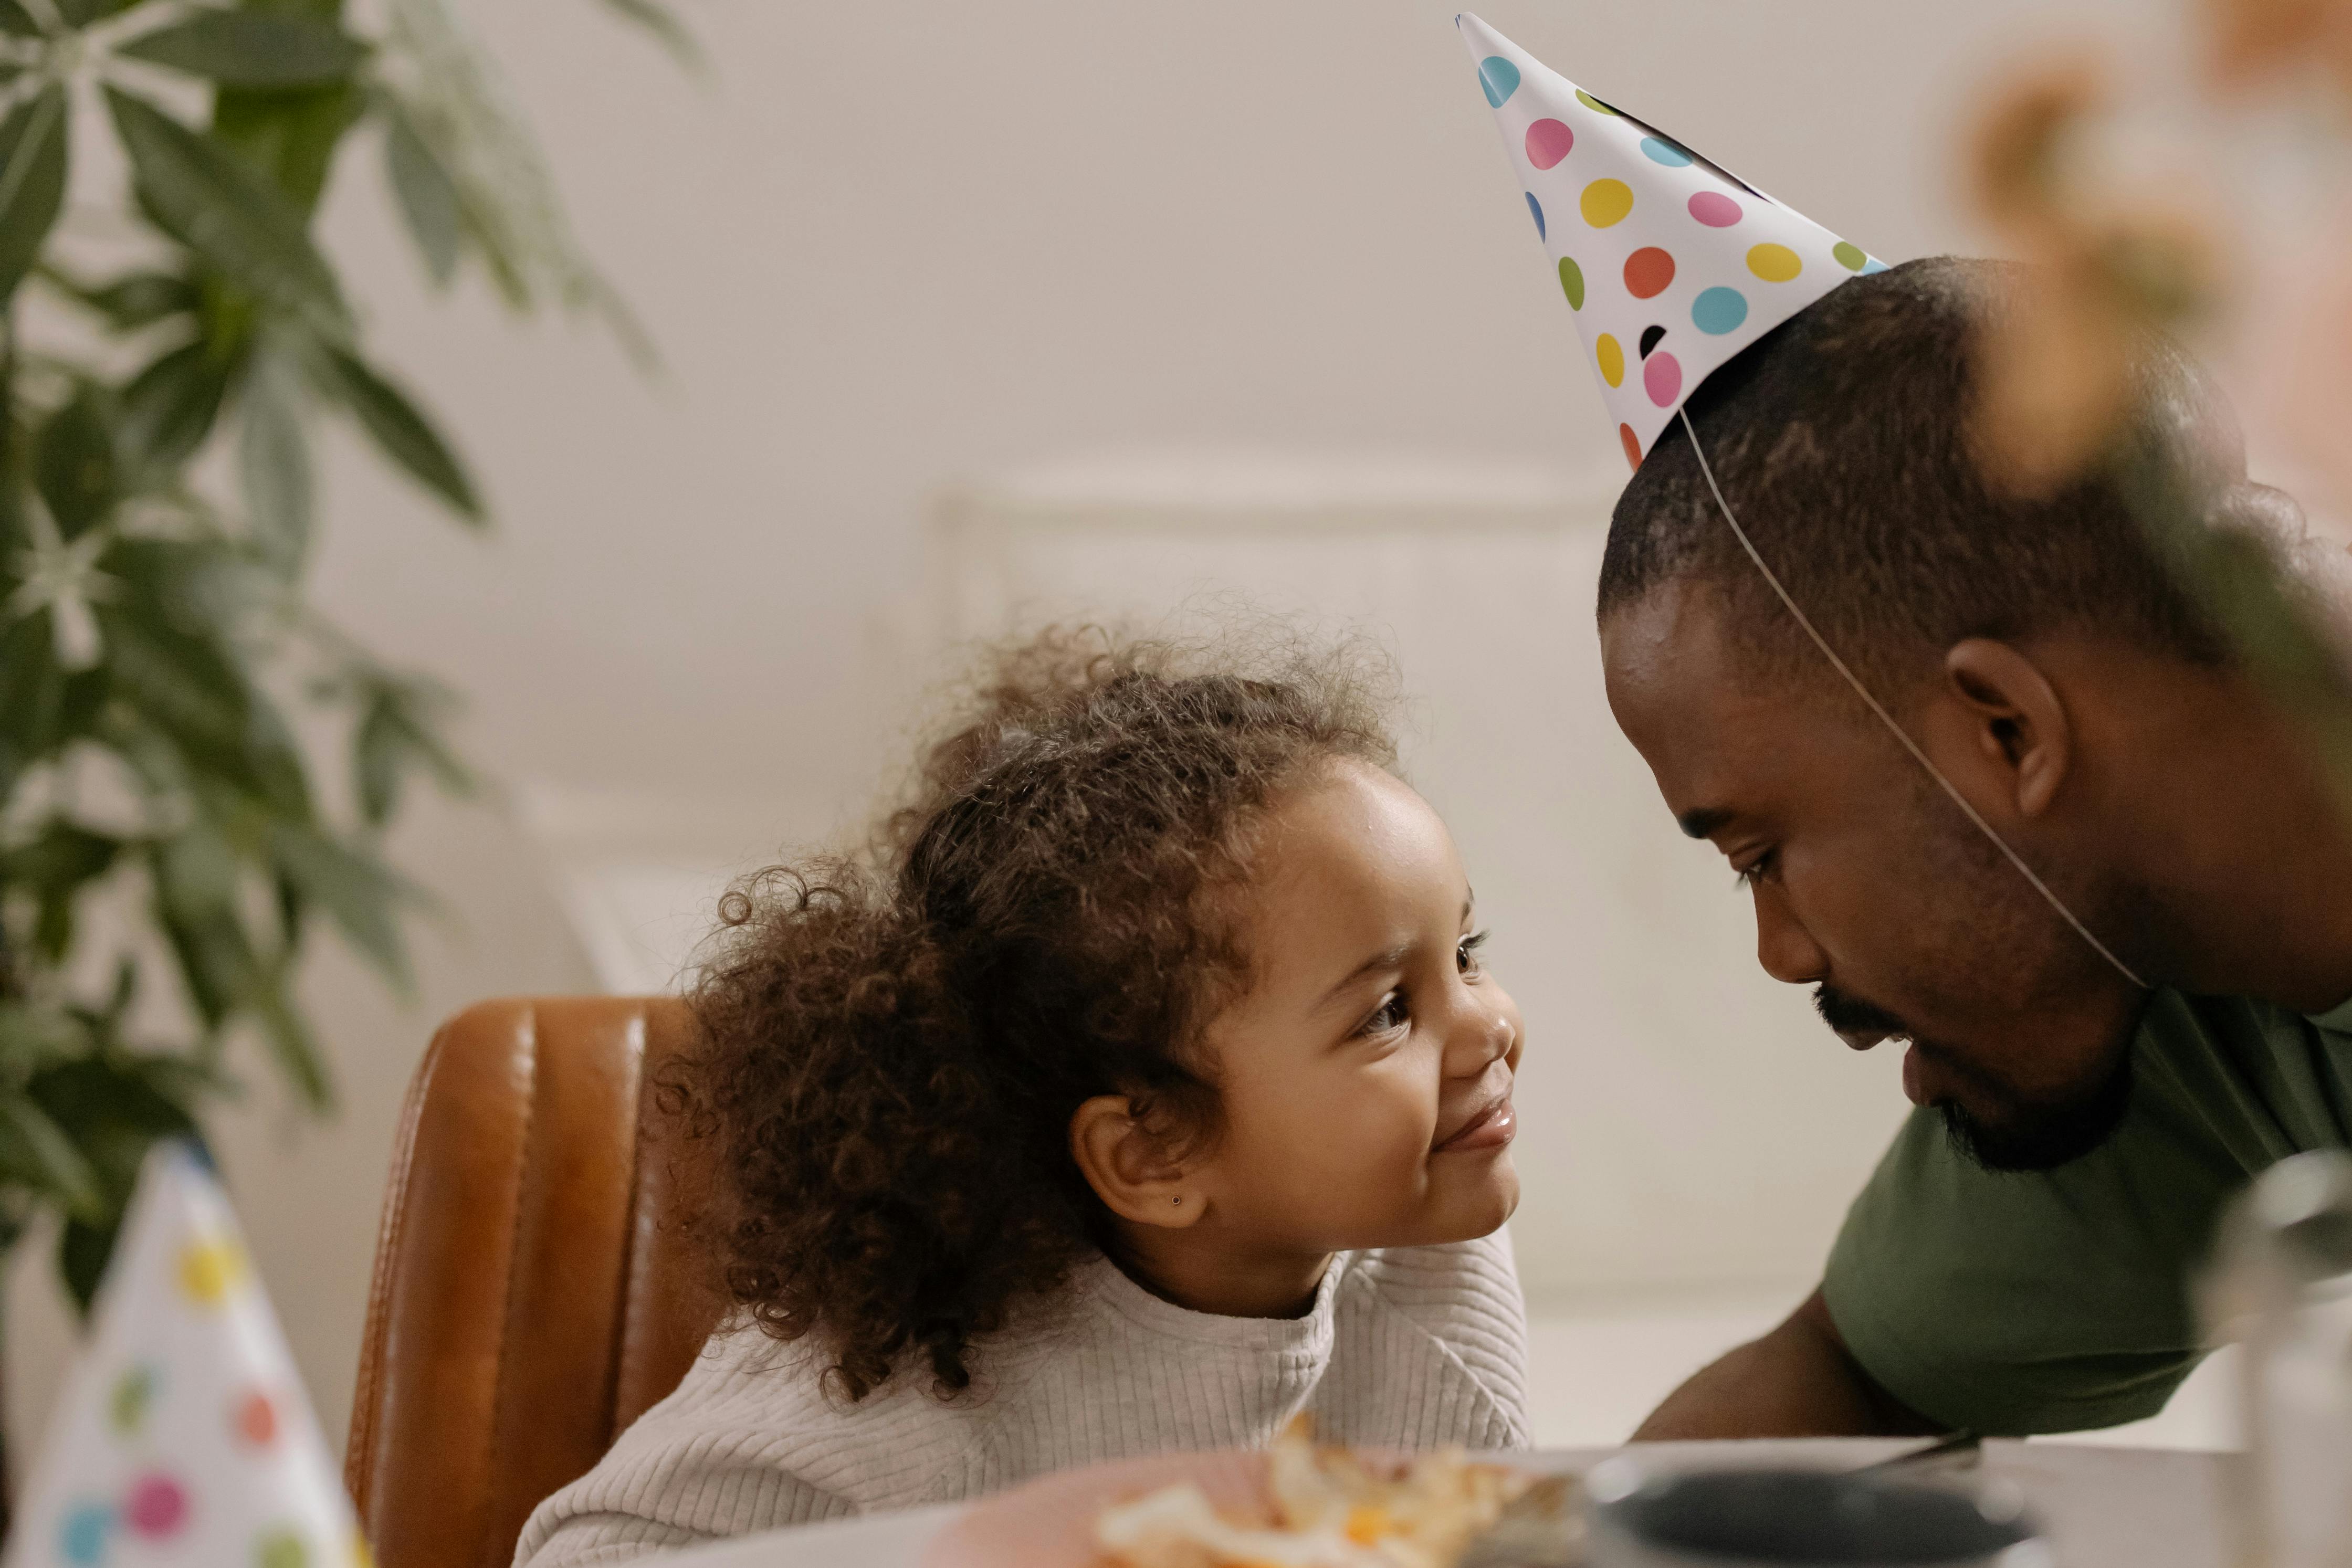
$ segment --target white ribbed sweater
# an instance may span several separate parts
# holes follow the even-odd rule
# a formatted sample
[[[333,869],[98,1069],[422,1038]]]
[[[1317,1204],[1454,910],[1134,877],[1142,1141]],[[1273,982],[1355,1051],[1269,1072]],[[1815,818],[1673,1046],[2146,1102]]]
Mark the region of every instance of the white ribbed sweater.
[[[540,1504],[519,1539],[517,1568],[604,1564],[708,1539],[881,1510],[964,1499],[1066,1466],[1171,1450],[1262,1445],[1301,1409],[1330,1440],[1416,1448],[1452,1444],[1485,1448],[1526,1446],[1525,1319],[1507,1236],[1444,1246],[1339,1254],[1307,1316],[1293,1321],[1228,1318],[1189,1312],[1145,1292],[1106,1260],[1083,1269],[1051,1328],[1001,1337],[977,1361],[985,1396],[944,1403],[904,1381],[847,1406],[819,1390],[810,1343],[781,1346],[753,1330],[721,1331],[676,1391],[633,1425],[593,1470]]]

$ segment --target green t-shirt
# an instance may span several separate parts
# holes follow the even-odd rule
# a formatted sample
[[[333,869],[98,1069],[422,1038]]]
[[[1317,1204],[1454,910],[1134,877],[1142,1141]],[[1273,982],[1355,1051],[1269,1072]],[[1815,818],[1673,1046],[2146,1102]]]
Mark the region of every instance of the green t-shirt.
[[[2221,1206],[2258,1171],[2296,1151],[2352,1145],[2352,1001],[2315,1018],[2245,998],[2193,997],[2166,990],[2156,997],[2135,1044],[2135,1096],[2116,1135],[2092,1155],[2051,1173],[1988,1174],[1951,1150],[1937,1113],[1916,1111],[1851,1208],[1826,1270],[1825,1302],[1848,1348],[1881,1386],[1925,1416],[1992,1436],[2083,1429],[2133,1420],[2157,1412],[2202,1353],[2189,1277],[2205,1259]]]

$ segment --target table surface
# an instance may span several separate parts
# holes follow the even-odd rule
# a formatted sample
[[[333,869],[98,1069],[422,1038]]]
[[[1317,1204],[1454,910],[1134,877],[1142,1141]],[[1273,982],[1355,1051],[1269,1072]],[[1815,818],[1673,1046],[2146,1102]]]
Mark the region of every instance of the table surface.
[[[2229,1560],[2222,1511],[2223,1456],[2200,1452],[1998,1441],[1987,1444],[1974,1475],[2003,1477],[2016,1483],[2043,1521],[2059,1568],[2223,1568]],[[962,1505],[945,1505],[743,1537],[680,1552],[668,1560],[679,1568],[919,1568],[925,1547]],[[1663,1461],[1769,1463],[1785,1461],[1837,1467],[1864,1464],[1916,1444],[1863,1438],[1644,1445],[1638,1453]],[[1547,1450],[1520,1458],[1532,1469],[1580,1472],[1618,1449]]]

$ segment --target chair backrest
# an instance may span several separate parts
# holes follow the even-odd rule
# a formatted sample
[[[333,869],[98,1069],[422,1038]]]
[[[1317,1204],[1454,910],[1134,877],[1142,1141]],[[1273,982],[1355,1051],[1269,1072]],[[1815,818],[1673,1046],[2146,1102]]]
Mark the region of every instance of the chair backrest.
[[[654,1069],[690,1040],[690,1014],[676,998],[572,998],[486,1002],[442,1027],[415,1075],[396,1145],[378,1248],[345,1470],[365,1533],[384,1568],[506,1568],[529,1511],[543,1497],[590,1469],[627,1425],[677,1385],[720,1314],[681,1226],[669,1150],[676,1134],[646,1085]]]

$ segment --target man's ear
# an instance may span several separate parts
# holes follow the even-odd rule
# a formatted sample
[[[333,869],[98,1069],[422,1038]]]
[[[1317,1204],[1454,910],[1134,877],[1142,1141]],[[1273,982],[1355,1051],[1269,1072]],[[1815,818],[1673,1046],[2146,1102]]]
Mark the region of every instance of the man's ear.
[[[1976,766],[1969,770],[1981,779],[1998,776],[2008,807],[2021,817],[2041,816],[2055,798],[2071,767],[2073,737],[2070,719],[2054,688],[2033,662],[2009,643],[1974,637],[1955,644],[1945,655],[1945,696],[1968,726],[1968,753]]]
[[[1074,1113],[1069,1126],[1072,1155],[1093,1191],[1114,1214],[1133,1222],[1171,1228],[1185,1228],[1197,1222],[1205,1209],[1205,1197],[1176,1154],[1168,1133],[1125,1095],[1100,1095],[1084,1102]]]

